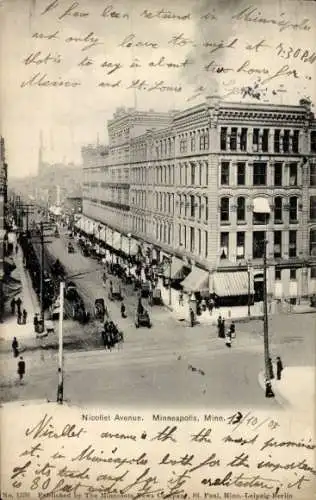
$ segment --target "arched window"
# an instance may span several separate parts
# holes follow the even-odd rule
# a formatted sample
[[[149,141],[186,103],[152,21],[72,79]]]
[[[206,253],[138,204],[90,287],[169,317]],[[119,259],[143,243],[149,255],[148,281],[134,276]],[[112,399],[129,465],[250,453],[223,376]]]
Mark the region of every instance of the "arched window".
[[[229,198],[227,197],[223,197],[222,199],[221,197],[220,212],[220,221],[223,222],[228,222],[229,220]]]

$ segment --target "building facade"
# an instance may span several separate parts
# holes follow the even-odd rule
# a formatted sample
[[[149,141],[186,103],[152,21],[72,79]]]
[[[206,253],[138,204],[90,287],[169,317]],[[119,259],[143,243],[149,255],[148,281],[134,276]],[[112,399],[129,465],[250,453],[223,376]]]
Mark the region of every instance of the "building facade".
[[[107,180],[89,180],[98,183],[98,195],[92,193],[95,186],[89,185],[87,196],[97,201],[84,200],[83,213],[150,244],[166,253],[177,255],[192,268],[202,268],[212,276],[220,275],[225,278],[227,287],[236,287],[237,272],[250,273],[258,294],[262,289],[264,240],[266,244],[268,275],[268,291],[271,296],[296,300],[316,294],[316,122],[309,101],[302,101],[296,106],[232,103],[208,101],[203,104],[172,114],[146,113],[135,111],[119,112],[109,123],[109,154],[107,158]]]

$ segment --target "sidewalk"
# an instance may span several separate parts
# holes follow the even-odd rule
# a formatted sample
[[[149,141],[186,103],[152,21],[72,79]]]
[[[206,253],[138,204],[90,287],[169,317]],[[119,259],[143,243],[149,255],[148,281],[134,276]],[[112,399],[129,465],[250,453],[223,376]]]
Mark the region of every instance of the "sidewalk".
[[[237,306],[233,307],[221,307],[213,310],[211,315],[208,309],[196,318],[200,324],[213,325],[217,324],[218,317],[221,316],[227,320],[232,319],[248,319],[248,306]],[[169,305],[169,289],[164,287],[160,281],[159,286],[161,290],[162,298],[165,306],[169,308],[175,318],[180,321],[189,321],[189,311],[188,296],[184,293],[183,305],[179,305],[179,291],[177,290],[171,289],[171,305]],[[262,303],[257,303],[250,307],[251,318],[261,318],[263,314]]]
[[[34,291],[29,277],[23,265],[23,258],[21,249],[19,249],[18,254],[13,257],[17,268],[15,272],[21,282],[22,288],[21,293],[16,298],[20,297],[22,300],[21,310],[25,308],[28,314],[27,317],[27,321],[26,325],[18,325],[16,315],[8,315],[1,326],[1,341],[12,341],[13,337],[16,336],[19,343],[27,338],[35,338],[33,326],[33,319],[35,312],[39,312],[40,308],[37,297]],[[5,307],[10,308],[9,303]]]
[[[282,379],[279,381],[275,379],[272,380],[272,386],[277,402],[286,409],[292,411],[309,420],[315,423],[315,397],[316,375],[316,368],[312,366],[292,366],[288,367],[285,367],[282,373]],[[264,391],[265,388],[265,381],[264,372],[259,372],[259,383]]]

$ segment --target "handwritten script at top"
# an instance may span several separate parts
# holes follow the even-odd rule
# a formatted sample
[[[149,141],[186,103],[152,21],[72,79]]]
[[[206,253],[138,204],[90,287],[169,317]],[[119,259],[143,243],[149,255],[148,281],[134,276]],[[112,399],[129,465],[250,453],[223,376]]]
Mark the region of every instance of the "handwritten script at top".
[[[312,29],[311,20],[302,13],[301,17],[292,19],[289,13],[283,11],[277,16],[251,5],[239,9],[224,18],[219,7],[201,13],[175,8],[151,8],[135,10],[127,0],[121,8],[115,4],[101,2],[91,7],[87,2],[55,0],[41,6],[34,19],[30,34],[31,44],[27,44],[30,49],[21,62],[23,70],[19,88],[59,89],[91,86],[111,92],[122,90],[167,93],[187,93],[186,84],[197,76],[201,84],[195,88],[190,87],[188,101],[209,90],[210,78],[220,83],[220,91],[223,97],[242,93],[246,82],[255,82],[260,88],[255,95],[257,99],[266,92],[287,92],[287,86],[297,85],[304,87],[312,78],[316,55],[307,42],[296,45],[295,34],[310,36]],[[166,27],[166,31],[158,29],[160,23]],[[244,34],[251,30],[251,40]],[[223,30],[217,28],[223,23]]]
[[[10,464],[3,487],[3,499],[12,494],[15,499],[27,493],[39,498],[67,495],[71,498],[108,497],[129,494],[131,498],[171,498],[177,495],[181,498],[193,498],[199,495],[207,499],[216,493],[235,492],[250,495],[255,492],[272,496],[276,499],[288,494],[307,491],[315,484],[316,471],[312,460],[316,446],[308,435],[285,439],[282,433],[282,427],[277,421],[239,412],[218,418],[207,415],[195,417],[188,423],[186,418],[181,416],[157,416],[130,420],[124,417],[108,415],[103,418],[72,413],[72,419],[65,422],[60,413],[58,417],[45,413],[27,423],[14,444],[9,460],[4,465]]]

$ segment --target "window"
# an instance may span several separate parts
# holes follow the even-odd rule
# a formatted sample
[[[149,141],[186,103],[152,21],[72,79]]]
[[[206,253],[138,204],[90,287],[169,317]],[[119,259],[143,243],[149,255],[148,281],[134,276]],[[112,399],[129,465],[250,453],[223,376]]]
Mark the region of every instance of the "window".
[[[254,231],[253,234],[253,259],[262,258],[264,254],[265,231]]]
[[[209,147],[209,138],[208,131],[201,131],[200,138],[200,150],[207,150]]]
[[[275,281],[280,281],[281,279],[281,269],[277,269],[276,267],[275,272]]]
[[[290,163],[289,170],[289,178],[290,176],[289,182],[290,186],[297,186],[297,171],[298,173],[297,163]]]
[[[291,282],[292,280],[296,280],[296,269],[290,269],[290,278]]]
[[[193,217],[195,216],[195,199],[194,195],[190,195],[190,216]]]
[[[194,252],[195,248],[195,231],[194,227],[190,227],[190,251],[193,252]]]
[[[206,231],[204,232],[205,240],[204,238],[205,244],[205,257],[208,257],[208,232]]]
[[[266,178],[267,164],[264,162],[254,162],[253,165],[253,185],[266,185]]]
[[[198,173],[199,184],[201,187],[203,180],[203,163],[199,162],[197,165]]]
[[[260,129],[257,128],[253,129],[253,151],[255,151],[257,152],[259,148],[259,130]]]
[[[293,134],[292,143],[292,149],[293,153],[298,153],[299,151],[299,130],[294,130]]]
[[[246,167],[245,162],[238,162],[237,165],[237,185],[245,185],[245,177]]]
[[[243,128],[241,129],[240,142],[240,147],[241,151],[246,151],[247,149],[247,136],[248,130],[247,128]]]
[[[316,196],[311,196],[310,199],[310,220],[316,221]]]
[[[227,127],[221,127],[220,138],[220,148],[225,151],[227,146]]]
[[[196,166],[194,162],[191,162],[191,185],[195,186],[195,170]]]
[[[284,153],[288,153],[289,152],[290,136],[290,130],[284,130],[283,135],[283,151]]]
[[[282,197],[276,197],[274,201],[274,222],[277,223],[282,223],[283,217],[282,201]]]
[[[316,266],[311,266],[311,273],[310,275],[311,279],[316,279]]]
[[[290,223],[297,222],[298,216],[298,199],[296,196],[292,196],[289,200],[289,219]]]
[[[208,197],[206,196],[204,197],[205,211],[205,221],[208,221]]]
[[[187,216],[188,214],[188,210],[189,204],[187,200],[187,197],[188,196],[184,195],[184,215]]]
[[[229,162],[225,162],[227,161],[221,163],[221,185],[229,185]]]
[[[237,259],[244,259],[245,255],[245,232],[237,232],[237,242],[236,255]]]
[[[316,229],[311,229],[310,232],[310,255],[312,256],[316,256]]]
[[[274,185],[277,186],[282,186],[282,182],[283,164],[280,162],[276,162],[274,165]]]
[[[274,134],[274,152],[279,153],[280,151],[280,129],[275,129]]]
[[[179,246],[183,245],[182,244],[182,231],[181,224],[179,224],[178,227],[178,234]]]
[[[184,247],[187,248],[187,227],[188,226],[184,225]]]
[[[316,153],[316,130],[314,130],[310,132],[310,148],[311,152],[312,152]]]
[[[196,148],[196,140],[195,133],[192,133],[191,137],[190,146],[192,152],[194,152]]]
[[[221,197],[220,214],[220,218],[221,222],[228,222],[229,220],[229,198],[227,197],[223,197],[222,199]]]
[[[316,163],[312,163],[314,164],[310,164],[310,186],[316,186]]]
[[[201,220],[202,216],[202,199],[199,195],[198,197],[198,219]]]
[[[280,231],[274,231],[274,258],[281,258],[282,256],[282,232]]]
[[[262,141],[262,151],[264,152],[268,152],[269,148],[269,129],[265,129],[263,130]]]
[[[188,165],[186,162],[185,167],[185,185],[188,185]]]
[[[201,229],[198,229],[198,253],[200,256],[201,252]]]
[[[208,185],[208,163],[206,160],[205,165],[205,185],[209,186]]]
[[[181,137],[183,138],[180,138],[180,153],[185,153],[187,150],[187,141],[185,137]]]
[[[289,233],[289,257],[296,257],[297,255],[297,231],[295,230],[290,230]]]
[[[220,235],[220,259],[226,259],[228,258],[229,246],[229,233],[227,232],[221,232]]]
[[[244,222],[245,220],[245,198],[243,197],[238,197],[237,200],[237,221],[241,221]]]
[[[237,129],[236,127],[232,127],[231,129],[230,140],[230,150],[235,151],[237,150]]]

